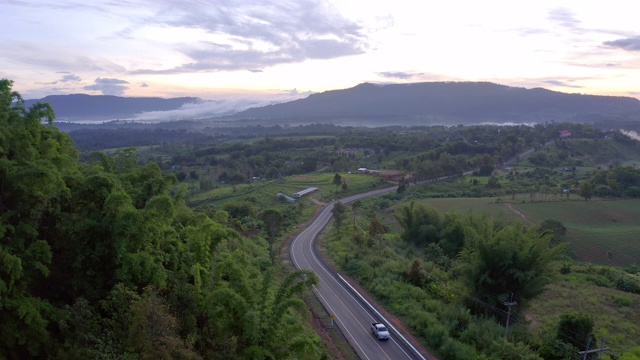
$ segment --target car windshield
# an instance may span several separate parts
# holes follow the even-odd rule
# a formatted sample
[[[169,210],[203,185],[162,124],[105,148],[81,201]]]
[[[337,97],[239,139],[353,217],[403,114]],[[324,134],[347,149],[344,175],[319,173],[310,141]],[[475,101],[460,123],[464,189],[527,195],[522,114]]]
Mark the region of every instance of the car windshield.
[[[378,326],[378,331],[387,331],[387,329],[383,326]]]

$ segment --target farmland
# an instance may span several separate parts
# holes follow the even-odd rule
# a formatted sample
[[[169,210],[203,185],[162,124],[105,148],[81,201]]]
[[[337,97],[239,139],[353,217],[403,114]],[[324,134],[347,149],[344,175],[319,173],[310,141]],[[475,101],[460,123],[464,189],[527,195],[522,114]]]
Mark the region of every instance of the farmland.
[[[420,200],[421,204],[435,208],[442,212],[454,211],[463,214],[471,213],[484,215],[504,222],[521,221],[531,226],[547,219],[559,220],[567,229],[566,239],[570,244],[570,250],[578,261],[604,265],[625,266],[640,263],[640,206],[640,200],[585,200],[530,202],[497,202],[495,198],[435,198]]]

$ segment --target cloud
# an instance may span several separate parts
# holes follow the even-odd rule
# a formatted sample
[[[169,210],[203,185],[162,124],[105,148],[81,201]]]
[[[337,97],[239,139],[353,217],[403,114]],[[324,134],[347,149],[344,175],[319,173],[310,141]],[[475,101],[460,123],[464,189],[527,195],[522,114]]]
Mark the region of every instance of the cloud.
[[[154,16],[145,21],[150,24],[165,27],[171,27],[201,30],[216,40],[210,42],[202,41],[195,43],[177,45],[177,49],[192,60],[188,63],[168,69],[137,69],[132,72],[141,74],[156,73],[174,73],[231,70],[252,70],[281,64],[296,63],[311,59],[328,59],[364,53],[368,45],[367,39],[359,25],[352,21],[346,19],[324,3],[317,0],[283,0],[267,4],[261,0],[251,0],[230,4],[226,2],[214,2],[206,6],[191,2],[176,3],[169,0],[163,0],[164,7]]]
[[[253,73],[261,73],[264,71],[260,69],[250,69],[249,71]]]
[[[142,83],[140,86],[140,87],[145,88],[149,87],[150,86],[146,83]]]
[[[63,75],[62,79],[58,81],[63,83],[74,82],[80,82],[81,80],[81,78],[79,76],[71,74],[66,74],[68,75]]]
[[[116,72],[123,73],[126,69],[122,66],[103,58],[94,58],[77,53],[70,48],[64,47],[56,48],[55,52],[51,51],[50,45],[38,44],[29,42],[11,41],[0,47],[0,59],[4,57],[22,65],[42,67],[56,71],[59,69],[73,69],[75,73],[89,71]]]
[[[632,130],[630,131],[625,130],[623,129],[618,130],[623,134],[633,139],[640,141],[640,136],[637,132]]]
[[[81,78],[80,77],[69,72],[63,71],[65,72],[59,72],[57,73],[64,74],[61,79],[48,83],[49,84],[53,85],[61,83],[65,84],[69,83],[73,83],[80,82]]]
[[[636,36],[638,37],[633,37],[620,39],[611,41],[607,41],[603,43],[606,46],[611,47],[618,48],[629,51],[640,51],[640,36]]]
[[[167,121],[191,119],[203,119],[230,115],[250,108],[291,101],[311,95],[307,92],[303,93],[294,90],[282,92],[277,94],[248,96],[244,95],[227,96],[216,100],[185,104],[179,109],[168,111],[162,111],[146,112],[136,116],[135,120],[150,122]]]
[[[565,82],[558,80],[544,80],[541,82],[556,86],[566,87],[573,88],[581,88],[581,86],[574,85],[568,84]]]
[[[547,18],[553,22],[561,26],[572,29],[577,29],[581,22],[575,18],[573,13],[569,10],[564,8],[557,8],[549,11]]]
[[[130,83],[126,81],[118,79],[100,78],[97,78],[93,85],[89,85],[84,87],[83,89],[88,90],[101,91],[103,95],[122,95],[129,87],[124,85]]]
[[[377,74],[380,76],[387,78],[408,79],[409,79],[421,74],[417,74],[406,72],[378,72]]]

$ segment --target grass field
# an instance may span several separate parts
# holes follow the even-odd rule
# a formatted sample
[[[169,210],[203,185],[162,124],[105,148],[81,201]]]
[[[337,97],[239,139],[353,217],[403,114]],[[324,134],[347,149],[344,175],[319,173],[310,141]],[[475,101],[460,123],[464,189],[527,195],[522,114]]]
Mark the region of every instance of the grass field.
[[[598,264],[625,266],[640,262],[640,200],[592,201],[540,202],[512,204],[514,208],[524,214],[533,222],[540,222],[546,219],[554,219],[562,222],[567,229],[566,239],[571,243],[571,249],[576,255],[578,260]]]
[[[443,212],[454,211],[463,214],[471,213],[485,215],[504,222],[521,221],[529,226],[539,223],[547,219],[553,219],[562,222],[567,229],[566,240],[571,244],[570,249],[579,261],[605,265],[626,266],[640,263],[640,200],[617,200],[613,201],[597,200],[586,201],[573,197],[571,201],[539,201],[531,202],[528,195],[516,195],[515,200],[510,197],[499,200],[495,198],[445,198],[423,199],[416,202]]]

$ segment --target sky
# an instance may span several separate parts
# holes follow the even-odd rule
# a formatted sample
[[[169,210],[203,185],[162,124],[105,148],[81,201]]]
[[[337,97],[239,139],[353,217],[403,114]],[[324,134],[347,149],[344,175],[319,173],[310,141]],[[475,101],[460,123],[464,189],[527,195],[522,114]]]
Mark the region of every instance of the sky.
[[[486,81],[525,88],[542,87],[560,92],[640,97],[640,28],[638,24],[639,5],[629,0],[443,1],[421,0],[151,0],[0,0],[0,22],[5,27],[0,33],[0,77],[15,81],[13,88],[26,99],[41,98],[47,95],[80,93],[128,96],[195,96],[231,106],[261,99],[284,101],[328,90],[349,88],[364,82],[383,83],[404,83],[434,81]]]

